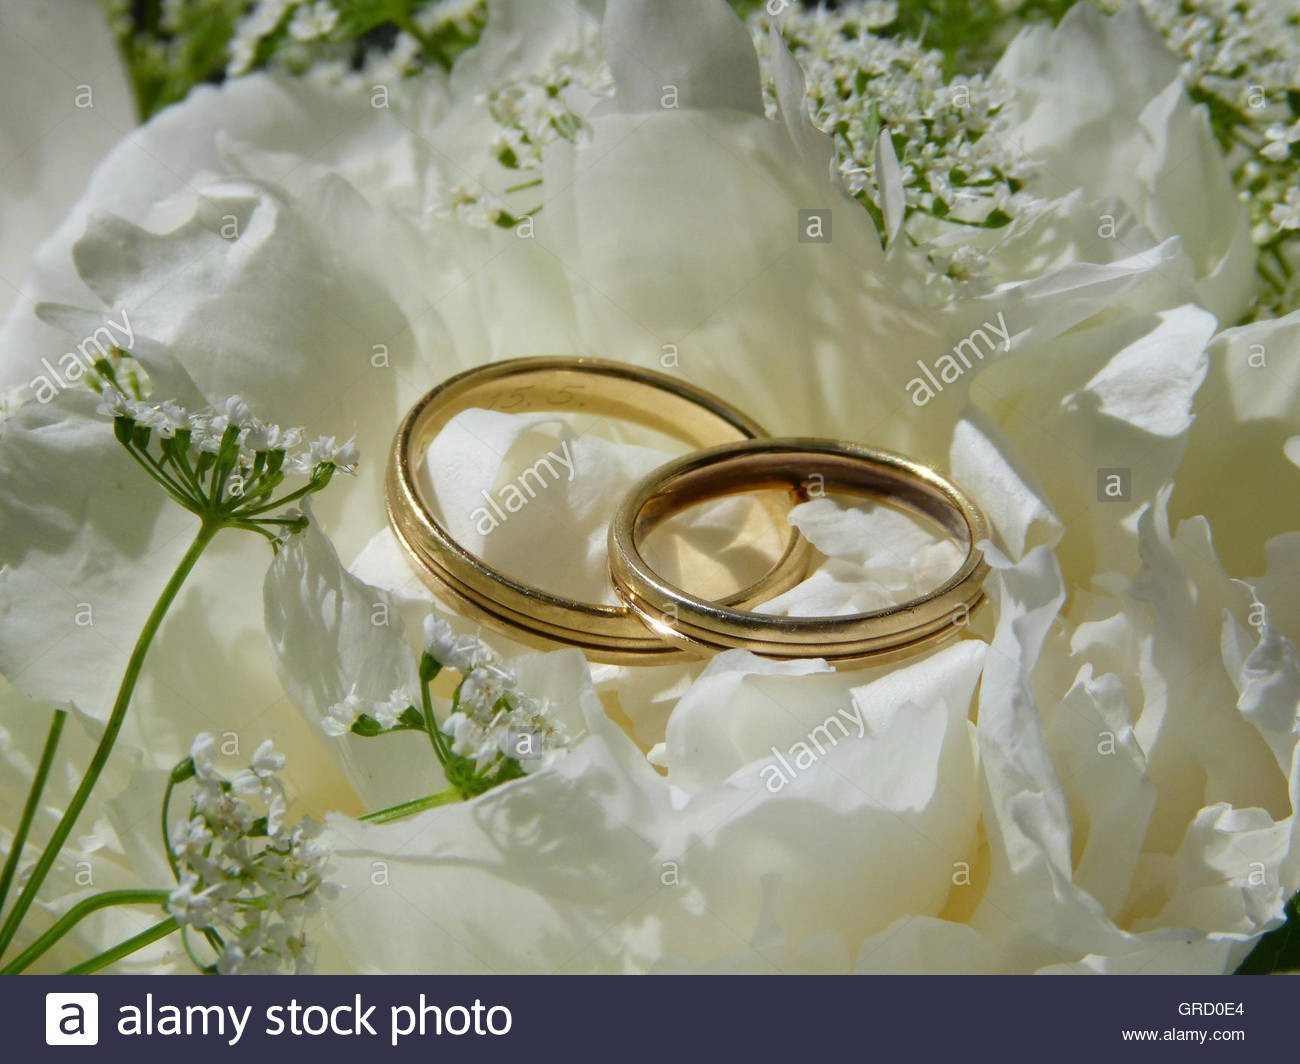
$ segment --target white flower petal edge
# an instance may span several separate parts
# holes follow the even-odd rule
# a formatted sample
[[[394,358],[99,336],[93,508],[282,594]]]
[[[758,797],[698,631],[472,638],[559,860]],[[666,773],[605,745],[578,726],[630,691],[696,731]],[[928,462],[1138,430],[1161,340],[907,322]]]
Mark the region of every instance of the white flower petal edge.
[[[1089,4],[1072,6],[1054,32],[1038,26],[1025,30],[1009,45],[994,73],[1015,89],[1011,106],[1018,118],[1008,135],[1042,165],[1029,191],[1052,197],[1081,187],[1093,199],[1115,196],[1132,211],[1137,221],[1159,239],[1179,235],[1196,274],[1187,294],[1228,322],[1240,319],[1252,289],[1255,251],[1250,239],[1248,215],[1236,197],[1226,165],[1212,137],[1205,110],[1188,101],[1177,61],[1135,3],[1108,17]],[[1125,246],[1143,236],[1118,227],[1110,239]],[[1092,222],[1099,242],[1106,227],[1103,214]]]
[[[748,764],[731,778],[686,794],[658,775],[604,715],[578,656],[569,651],[534,660],[547,671],[547,695],[580,703],[591,735],[552,766],[465,805],[444,808],[384,827],[367,827],[335,816],[329,826],[350,897],[329,910],[329,921],[354,962],[373,970],[649,970],[725,964],[742,955],[765,970],[801,970],[837,956],[834,967],[845,968],[849,940],[914,906],[918,890],[938,906],[947,890],[951,863],[974,839],[976,807],[974,751],[965,712],[978,668],[972,647],[953,650],[966,665],[950,674],[957,689],[921,708],[903,690],[874,689],[868,742],[823,743],[824,771],[797,774],[786,796],[765,783],[764,762]],[[717,662],[718,673],[735,669],[781,697],[782,688],[768,685],[802,671],[759,661],[739,652]],[[403,936],[380,936],[395,907],[400,920],[422,929],[419,947]],[[850,705],[846,681],[830,676],[826,705]],[[849,841],[834,860],[820,842],[830,829]],[[861,854],[874,850],[895,855],[892,861],[863,862]],[[864,891],[880,903],[863,907]],[[500,934],[502,920],[517,931]]]
[[[314,521],[304,533],[294,537],[280,550],[266,575],[264,591],[266,629],[279,678],[290,698],[319,729],[332,707],[351,696],[366,706],[387,700],[397,690],[419,706],[415,656],[407,640],[404,621],[390,595],[359,580],[344,571],[329,541]],[[401,735],[378,741],[346,741],[328,746],[368,807],[376,810],[421,795],[412,789],[431,783],[428,793],[437,790],[442,781],[427,746]],[[349,796],[339,795],[331,806],[336,807]]]
[[[37,249],[78,199],[94,166],[135,123],[131,90],[104,15],[69,4],[8,5],[4,13],[4,33],[0,48],[0,96],[9,104],[3,135],[6,163],[0,183],[0,315],[15,307],[27,312],[30,290],[24,283]]]

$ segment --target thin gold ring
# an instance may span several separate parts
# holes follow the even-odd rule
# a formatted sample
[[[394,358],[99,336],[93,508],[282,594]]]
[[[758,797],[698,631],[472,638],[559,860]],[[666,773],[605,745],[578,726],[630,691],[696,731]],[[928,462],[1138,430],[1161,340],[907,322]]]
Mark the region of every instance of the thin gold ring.
[[[668,375],[613,361],[582,357],[540,356],[491,363],[456,375],[431,390],[410,409],[397,429],[388,464],[385,489],[388,517],[396,537],[426,584],[476,620],[531,646],[577,645],[593,660],[623,664],[656,664],[690,657],[646,628],[628,606],[589,603],[556,595],[507,576],[457,544],[423,496],[414,470],[432,441],[457,413],[475,407],[507,412],[570,411],[616,418],[660,431],[695,448],[766,436],[761,426],[723,400]],[[797,584],[806,575],[809,544],[784,519],[793,498],[772,514],[788,532],[781,557],[762,579],[726,599],[728,605],[744,606],[761,602]]]
[[[701,657],[734,647],[781,659],[817,657],[839,662],[896,660],[958,636],[984,599],[982,585],[989,568],[977,543],[988,538],[988,522],[976,504],[958,487],[927,466],[904,456],[840,441],[800,438],[768,438],[724,444],[681,457],[653,471],[628,494],[611,524],[608,550],[613,583],[625,603],[656,633]],[[906,603],[871,612],[832,617],[766,616],[727,604],[706,602],[667,582],[649,567],[640,549],[646,535],[662,521],[690,506],[719,497],[776,488],[804,497],[831,490],[867,496],[929,520],[968,545],[966,555],[956,573],[936,589]]]

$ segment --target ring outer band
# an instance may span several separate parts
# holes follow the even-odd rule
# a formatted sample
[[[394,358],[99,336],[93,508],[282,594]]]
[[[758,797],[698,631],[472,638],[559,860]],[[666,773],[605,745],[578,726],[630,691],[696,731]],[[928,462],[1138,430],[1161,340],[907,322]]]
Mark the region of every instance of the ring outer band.
[[[773,659],[824,658],[831,661],[884,663],[907,657],[958,636],[985,601],[982,585],[990,568],[976,545],[990,536],[986,517],[967,494],[932,468],[900,454],[841,441],[810,438],[767,438],[720,445],[675,459],[650,473],[628,494],[611,524],[609,554],[612,580],[621,597],[654,632],[702,658],[736,647]],[[809,482],[819,474],[821,489],[862,495],[925,518],[966,539],[968,550],[958,571],[936,589],[907,602],[872,612],[828,617],[777,617],[698,599],[652,571],[640,550],[641,539],[658,521],[706,499],[777,487],[813,494]]]
[[[434,436],[459,411],[481,405],[509,412],[570,410],[616,417],[666,433],[693,447],[765,437],[762,426],[722,399],[669,375],[611,360],[564,356],[534,356],[487,364],[453,376],[422,396],[403,417],[390,450],[385,486],[387,516],[396,538],[425,584],[451,606],[527,645],[554,650],[556,644],[579,647],[591,660],[620,664],[667,664],[694,656],[646,627],[628,604],[604,605],[563,597],[511,578],[460,546],[422,496],[414,470]],[[762,579],[725,600],[733,605],[761,602],[797,584],[805,576],[810,550],[807,541],[793,528],[780,559]]]

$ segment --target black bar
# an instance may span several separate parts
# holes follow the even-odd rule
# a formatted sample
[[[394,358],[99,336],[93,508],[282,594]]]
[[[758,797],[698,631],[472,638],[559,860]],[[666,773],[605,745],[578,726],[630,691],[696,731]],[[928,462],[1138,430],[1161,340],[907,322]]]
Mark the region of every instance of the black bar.
[[[370,1058],[500,1061],[528,1059],[670,1064],[674,1061],[928,1061],[932,1060],[1105,1061],[1110,1054],[1141,1060],[1238,1059],[1281,1051],[1280,1060],[1295,1057],[1297,982],[1281,977],[644,977],[295,977],[193,978],[128,976],[15,977],[0,982],[1,1058],[16,1063],[72,1053],[73,1047],[48,1048],[47,1020],[78,1036],[78,1010],[52,994],[97,994],[99,1059],[139,1061],[278,1060],[283,1053],[310,1054],[312,1064]],[[358,995],[373,1035],[355,1020]],[[422,994],[427,1009],[423,1036],[417,1027]],[[338,1031],[312,1034],[332,1018]],[[1139,1040],[1124,1030],[1145,1032]]]

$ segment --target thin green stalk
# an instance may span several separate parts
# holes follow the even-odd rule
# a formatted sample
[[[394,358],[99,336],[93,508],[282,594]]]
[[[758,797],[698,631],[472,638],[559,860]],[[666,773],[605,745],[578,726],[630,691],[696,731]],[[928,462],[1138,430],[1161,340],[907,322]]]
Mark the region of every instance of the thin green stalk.
[[[543,182],[543,178],[538,178],[533,180],[507,187],[504,191],[508,194],[534,187],[540,186]]]
[[[170,475],[162,464],[151,454],[146,449],[139,452],[155,473],[160,482],[173,488],[180,496],[189,500],[188,508],[192,511],[201,505],[201,497],[192,496],[183,483]]]
[[[17,869],[36,810],[40,800],[67,715],[67,710],[55,711],[37,769],[16,829],[8,856],[0,876],[0,910],[2,910]]]
[[[101,893],[86,899],[74,906],[20,955],[0,970],[0,975],[19,974],[49,949],[85,917],[104,908],[123,905],[151,903],[165,906],[170,892],[163,890],[119,890]]]
[[[416,799],[361,816],[360,821],[370,823],[387,823],[429,809],[461,801],[463,797],[458,789],[453,786],[435,794]]]
[[[309,482],[308,484],[279,498],[252,508],[239,511],[239,516],[246,518],[280,508],[287,504],[305,496],[315,490],[315,485]]]
[[[230,523],[229,527],[241,529],[257,533],[274,545],[278,542],[279,538],[273,533],[266,529],[248,522],[239,521]]]
[[[161,479],[156,475],[152,467],[134,448],[128,446],[124,448],[127,452],[178,504],[191,511],[195,508],[196,502],[186,494],[179,493],[169,482]]]
[[[180,878],[179,866],[170,840],[169,808],[170,800],[176,784],[175,780],[170,775],[163,795],[160,818],[161,822],[161,836],[167,861],[174,878],[178,883]]]
[[[395,11],[392,16],[392,22],[402,30],[418,41],[423,51],[427,52],[432,50],[432,43],[408,15],[400,11]]]
[[[81,782],[30,875],[19,897],[0,931],[0,957],[8,947],[78,819],[108,760],[124,721],[144,660],[164,617],[196,562],[221,526],[204,520],[191,544],[160,595],[137,640],[129,660],[113,707],[103,733]]]
[[[160,816],[161,837],[167,862],[175,880],[179,883],[181,876],[179,865],[170,836],[170,802],[178,781],[174,773],[169,775],[163,797]],[[204,936],[219,954],[224,943],[220,936],[212,928],[203,929]],[[187,938],[183,932],[182,938],[187,952],[193,958]],[[202,969],[205,967],[195,960],[196,967]]]
[[[449,758],[449,752],[446,748],[441,736],[434,713],[428,683],[421,676],[421,692],[424,718],[426,727],[435,755],[441,764],[445,766]]]
[[[139,934],[100,954],[65,971],[63,975],[76,975],[91,974],[176,931],[180,927],[174,918],[170,917]]]
[[[203,498],[203,488],[196,475],[190,463],[188,455],[188,447],[181,447],[177,446],[173,453],[174,458],[173,465],[180,473],[182,479],[189,487],[196,498]]]
[[[204,964],[195,953],[189,941],[189,928],[182,926],[181,931],[182,945],[188,957],[198,971],[203,974],[217,974],[217,968],[215,964]]]

